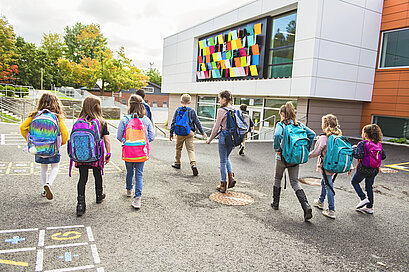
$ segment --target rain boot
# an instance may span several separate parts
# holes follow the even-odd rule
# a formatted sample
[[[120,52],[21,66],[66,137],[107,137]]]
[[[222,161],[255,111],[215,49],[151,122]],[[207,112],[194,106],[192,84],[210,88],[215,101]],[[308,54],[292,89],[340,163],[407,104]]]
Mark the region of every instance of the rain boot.
[[[304,220],[306,221],[312,218],[312,209],[308,202],[305,194],[303,190],[301,189],[296,191],[296,195],[301,205],[304,212]]]
[[[235,187],[236,181],[234,178],[234,173],[232,172],[233,173],[228,173],[228,188],[232,188]]]
[[[102,203],[103,199],[105,199],[106,196],[104,192],[103,194],[103,189],[96,189],[96,203],[98,204]]]
[[[220,192],[223,193],[227,192],[226,191],[226,187],[227,183],[225,182],[221,182],[219,186],[218,185],[216,189]]]
[[[86,209],[86,207],[85,196],[83,195],[79,195],[77,198],[77,207],[76,212],[77,216],[81,216],[85,213]]]
[[[281,187],[279,187],[273,186],[273,203],[272,201],[271,205],[274,210],[278,210],[279,206],[280,195]]]

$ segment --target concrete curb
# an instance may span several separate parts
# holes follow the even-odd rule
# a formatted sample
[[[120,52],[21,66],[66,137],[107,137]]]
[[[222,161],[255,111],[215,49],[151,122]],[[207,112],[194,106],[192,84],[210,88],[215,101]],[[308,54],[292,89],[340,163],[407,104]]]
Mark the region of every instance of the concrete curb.
[[[385,144],[395,146],[400,146],[409,148],[409,144],[402,144],[390,142],[384,141],[382,141],[382,144]],[[346,136],[347,138],[361,141],[363,139],[360,137]]]

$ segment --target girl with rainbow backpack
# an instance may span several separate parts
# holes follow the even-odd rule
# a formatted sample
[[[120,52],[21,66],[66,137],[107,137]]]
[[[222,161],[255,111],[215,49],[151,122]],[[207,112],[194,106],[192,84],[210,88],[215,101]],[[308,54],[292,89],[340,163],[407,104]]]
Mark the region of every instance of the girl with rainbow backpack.
[[[60,158],[60,146],[66,144],[68,137],[68,131],[63,121],[63,113],[61,103],[58,97],[49,92],[45,92],[41,97],[38,103],[37,108],[34,112],[30,113],[28,118],[24,121],[20,127],[21,135],[25,138],[28,143],[28,151],[35,155],[35,162],[41,164],[41,170],[40,174],[44,190],[41,195],[49,200],[52,200],[54,196],[51,187],[58,174]],[[47,177],[48,166],[51,165],[50,175]]]
[[[133,201],[131,206],[138,210],[141,206],[141,199],[143,183],[143,170],[145,162],[149,159],[149,154],[150,150],[149,143],[154,140],[154,133],[153,126],[150,120],[146,115],[146,110],[142,98],[138,95],[131,95],[128,101],[128,114],[122,118],[119,124],[117,134],[117,138],[122,144],[122,158],[125,162],[127,172],[126,177],[126,196],[132,197],[133,177],[135,174],[135,191]]]

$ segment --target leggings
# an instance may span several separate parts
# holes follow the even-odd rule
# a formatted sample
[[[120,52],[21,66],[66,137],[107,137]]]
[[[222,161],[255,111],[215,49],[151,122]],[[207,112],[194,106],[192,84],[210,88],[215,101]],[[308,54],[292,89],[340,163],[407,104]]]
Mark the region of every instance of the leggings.
[[[40,175],[42,180],[43,186],[47,183],[50,185],[52,185],[58,174],[59,168],[59,163],[52,163],[50,173],[47,180],[47,173],[49,164],[41,164],[41,168]]]
[[[77,186],[77,190],[78,194],[84,196],[85,194],[85,188],[88,178],[89,166],[79,166],[79,173],[80,173],[79,177],[79,181]],[[99,191],[97,190],[102,190],[102,175],[101,170],[100,168],[92,167],[94,179],[95,179],[95,189],[97,193]]]
[[[295,192],[299,190],[302,189],[298,181],[299,164],[295,166],[287,168],[288,170],[289,177],[290,181],[290,184]],[[281,186],[281,181],[286,168],[285,167],[284,163],[280,160],[276,160],[276,167],[274,185],[275,186],[280,188]]]

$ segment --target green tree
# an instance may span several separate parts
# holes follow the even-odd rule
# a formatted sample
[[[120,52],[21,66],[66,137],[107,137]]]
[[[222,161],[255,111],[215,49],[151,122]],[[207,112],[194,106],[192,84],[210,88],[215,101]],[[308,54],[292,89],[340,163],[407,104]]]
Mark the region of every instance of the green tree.
[[[5,17],[0,17],[0,82],[10,83],[14,80],[16,75],[18,74],[18,70],[16,64],[16,49],[15,45],[16,41],[15,34],[12,26],[7,21]]]
[[[65,43],[62,39],[61,35],[56,33],[52,33],[46,34],[44,32],[40,49],[44,51],[47,55],[49,65],[47,71],[49,71],[51,83],[49,83],[57,86],[68,85],[71,85],[63,80],[62,74],[58,67],[58,59],[62,58],[66,49]]]
[[[149,77],[149,81],[157,85],[161,86],[162,77],[158,69],[154,68],[153,67],[153,63],[150,63],[150,68],[144,71],[144,74]]]

